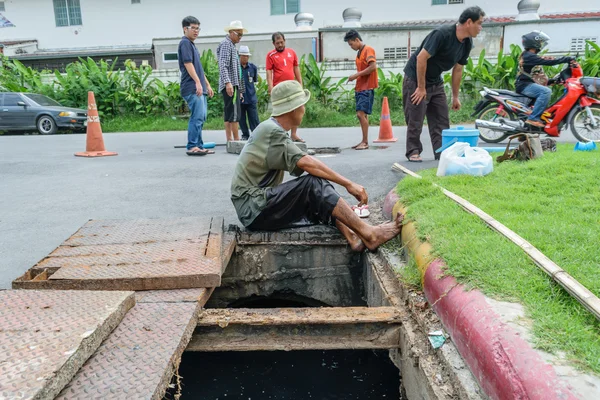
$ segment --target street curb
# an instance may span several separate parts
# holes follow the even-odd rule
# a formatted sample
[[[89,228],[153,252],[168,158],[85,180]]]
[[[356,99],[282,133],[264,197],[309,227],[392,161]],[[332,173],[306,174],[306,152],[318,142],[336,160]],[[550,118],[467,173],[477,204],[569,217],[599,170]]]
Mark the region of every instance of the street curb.
[[[541,356],[512,328],[502,322],[500,317],[487,303],[483,294],[478,290],[467,290],[453,277],[445,273],[445,264],[442,259],[433,257],[431,244],[419,240],[415,223],[409,221],[403,228],[401,235],[402,243],[416,262],[422,278],[424,292],[427,300],[440,319],[469,368],[487,395],[494,399],[537,399],[541,400],[577,398],[564,381],[559,378],[551,365],[544,362]],[[398,212],[406,213],[406,207],[398,199],[392,207],[391,217],[395,217]],[[391,191],[385,199],[391,201]],[[382,206],[389,209],[389,203]]]

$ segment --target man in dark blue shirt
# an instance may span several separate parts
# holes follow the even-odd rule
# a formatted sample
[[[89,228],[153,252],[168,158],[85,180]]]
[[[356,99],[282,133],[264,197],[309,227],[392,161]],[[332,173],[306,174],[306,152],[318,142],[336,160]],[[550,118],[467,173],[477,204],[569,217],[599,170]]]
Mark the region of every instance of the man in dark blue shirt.
[[[249,56],[251,55],[248,46],[240,46],[239,55],[240,53],[240,62],[242,74],[245,86],[245,93],[241,105],[241,115],[240,124],[242,131],[242,140],[248,140],[250,132],[254,130],[259,124],[259,120],[257,108],[257,98],[255,84],[258,80],[258,73],[256,65],[249,62]],[[249,124],[250,129],[247,128]]]
[[[202,133],[202,128],[207,116],[207,95],[211,97],[215,94],[204,73],[203,67],[200,61],[200,55],[194,43],[199,34],[200,28],[200,22],[194,16],[189,16],[183,19],[182,24],[184,34],[178,48],[178,61],[181,74],[180,91],[181,95],[185,100],[191,113],[188,128],[188,142],[186,147],[188,155],[199,156],[209,154],[214,154],[214,151],[203,148]]]

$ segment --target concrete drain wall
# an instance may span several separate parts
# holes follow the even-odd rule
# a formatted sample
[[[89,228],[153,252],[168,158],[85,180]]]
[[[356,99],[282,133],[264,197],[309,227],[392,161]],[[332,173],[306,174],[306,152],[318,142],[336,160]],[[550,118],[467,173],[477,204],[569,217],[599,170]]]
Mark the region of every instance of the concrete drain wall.
[[[295,302],[306,307],[326,306],[339,307],[362,306],[366,305],[361,257],[351,251],[337,231],[326,227],[312,227],[308,229],[300,229],[269,234],[257,234],[241,233],[237,248],[222,278],[221,287],[216,288],[206,307],[210,308],[243,307],[261,298],[268,298],[276,302]]]

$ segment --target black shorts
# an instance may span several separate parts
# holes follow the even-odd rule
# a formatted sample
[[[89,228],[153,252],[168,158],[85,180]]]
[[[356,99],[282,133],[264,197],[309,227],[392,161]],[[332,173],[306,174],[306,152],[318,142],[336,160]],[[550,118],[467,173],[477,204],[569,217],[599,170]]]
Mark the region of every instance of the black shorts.
[[[222,94],[224,99],[224,122],[240,122],[241,106],[241,102],[239,90],[238,86],[234,86],[234,92],[233,97],[229,96],[227,92],[226,88],[222,90]]]
[[[306,175],[299,178],[285,182],[275,187],[266,190],[267,205],[247,228],[251,230],[265,230],[270,231],[319,224],[335,225],[335,220],[332,215],[333,211],[341,197],[329,181],[310,175]]]

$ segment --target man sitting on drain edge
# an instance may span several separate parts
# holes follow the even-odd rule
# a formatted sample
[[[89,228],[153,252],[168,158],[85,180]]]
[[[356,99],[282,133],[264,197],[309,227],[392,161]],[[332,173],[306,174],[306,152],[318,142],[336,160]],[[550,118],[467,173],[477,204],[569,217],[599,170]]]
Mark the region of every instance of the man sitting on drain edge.
[[[241,223],[250,230],[275,230],[317,224],[335,225],[345,237],[354,251],[373,250],[401,233],[403,215],[399,213],[395,221],[373,226],[360,219],[346,202],[340,196],[329,181],[334,182],[342,186],[363,205],[368,203],[368,195],[364,188],[335,172],[319,160],[308,155],[297,147],[287,134],[292,128],[300,126],[305,112],[304,104],[310,99],[310,92],[303,89],[297,81],[284,81],[272,89],[273,116],[258,126],[241,152],[235,170],[231,186],[231,198]],[[283,183],[284,170],[300,178]],[[306,171],[307,175],[301,176]]]

